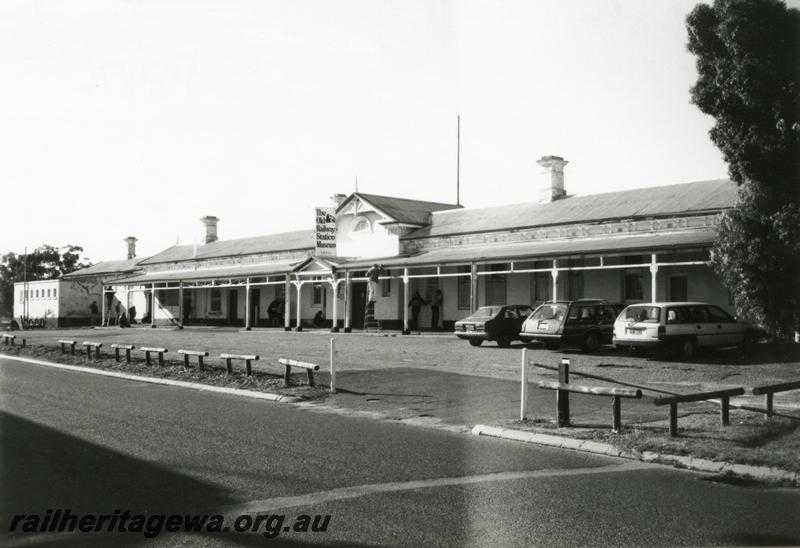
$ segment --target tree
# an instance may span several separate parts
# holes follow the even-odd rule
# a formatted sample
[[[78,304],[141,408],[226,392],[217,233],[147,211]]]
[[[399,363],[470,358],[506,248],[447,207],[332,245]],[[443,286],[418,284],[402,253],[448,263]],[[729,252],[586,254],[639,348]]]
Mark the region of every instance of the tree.
[[[762,325],[772,335],[785,339],[800,329],[800,166],[800,13],[777,0],[715,0],[712,5],[698,4],[686,19],[689,36],[688,50],[696,56],[698,80],[691,90],[692,102],[716,120],[709,135],[728,163],[730,178],[739,185],[739,200],[736,206],[722,216],[717,239],[712,252],[712,265],[731,294],[738,314]]]
[[[0,259],[0,315],[9,316],[13,313],[13,291],[15,282],[44,280],[57,278],[65,274],[90,266],[91,263],[80,256],[84,249],[80,246],[70,245],[59,248],[44,244],[25,256],[11,252],[4,255]]]

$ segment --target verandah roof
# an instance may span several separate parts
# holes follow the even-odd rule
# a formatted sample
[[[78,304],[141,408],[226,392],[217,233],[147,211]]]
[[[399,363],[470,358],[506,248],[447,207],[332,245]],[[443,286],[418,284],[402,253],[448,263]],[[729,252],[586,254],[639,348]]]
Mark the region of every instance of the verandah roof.
[[[630,253],[652,253],[684,249],[706,248],[712,245],[717,232],[711,228],[702,228],[665,233],[625,234],[604,236],[498,244],[492,243],[470,246],[461,246],[431,250],[411,256],[399,256],[348,261],[340,264],[336,270],[369,268],[372,264],[379,263],[386,267],[442,266],[450,264],[464,264],[475,262],[536,260],[568,255],[592,255]],[[286,274],[293,272],[306,261],[278,262],[272,264],[250,265],[143,273],[133,276],[105,281],[118,285],[146,285],[152,283],[236,278]]]
[[[514,243],[493,243],[470,246],[460,246],[430,250],[413,256],[372,259],[348,262],[342,267],[349,268],[366,268],[376,263],[389,267],[433,266],[451,264],[465,264],[473,262],[530,260],[569,255],[628,253],[640,252],[647,253],[690,248],[707,247],[713,244],[716,234],[714,229],[704,228],[665,233],[625,234],[596,237],[533,241]]]
[[[155,283],[185,281],[195,281],[217,279],[226,279],[263,276],[284,274],[292,269],[297,262],[290,263],[284,262],[277,262],[273,264],[247,265],[238,265],[231,267],[202,268],[193,270],[184,269],[171,271],[147,272],[128,277],[115,279],[106,279],[106,283],[117,285],[144,285]]]

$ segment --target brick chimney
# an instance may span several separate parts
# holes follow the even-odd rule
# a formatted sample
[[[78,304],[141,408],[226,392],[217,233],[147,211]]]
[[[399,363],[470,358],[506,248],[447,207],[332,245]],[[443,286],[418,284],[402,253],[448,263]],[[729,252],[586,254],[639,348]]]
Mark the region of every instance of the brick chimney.
[[[205,243],[207,244],[218,240],[217,233],[217,224],[219,220],[216,216],[205,216],[200,219],[205,226]]]
[[[560,156],[544,156],[536,163],[545,168],[544,177],[538,190],[538,203],[547,203],[566,197],[566,192],[564,186],[564,166],[569,163]]]
[[[131,236],[124,239],[127,244],[127,259],[132,259],[136,257],[136,246],[137,238]]]

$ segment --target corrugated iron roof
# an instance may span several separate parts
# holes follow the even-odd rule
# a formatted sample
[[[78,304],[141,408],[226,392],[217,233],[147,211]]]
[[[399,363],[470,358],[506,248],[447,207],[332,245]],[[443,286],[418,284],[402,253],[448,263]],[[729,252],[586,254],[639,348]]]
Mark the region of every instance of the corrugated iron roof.
[[[338,209],[342,208],[351,200],[353,196],[357,196],[368,202],[398,222],[411,224],[424,225],[429,222],[429,216],[431,212],[462,208],[460,205],[432,202],[361,193],[353,194],[340,205]]]
[[[262,236],[227,240],[220,240],[206,244],[173,246],[144,260],[140,264],[145,265],[192,260],[196,260],[284,251],[312,250],[315,244],[314,239],[315,230],[303,230]]]
[[[111,261],[102,261],[89,267],[72,272],[61,276],[62,279],[66,279],[82,277],[87,277],[111,274],[123,274],[135,270],[137,266],[144,259],[140,258]]]
[[[185,281],[235,278],[274,275],[290,272],[299,262],[280,261],[270,264],[248,265],[238,265],[230,267],[200,268],[192,270],[188,269],[169,271],[160,271],[147,272],[131,276],[110,280],[113,284],[128,285],[134,285],[176,281]]]
[[[578,254],[594,254],[641,251],[643,253],[675,249],[683,249],[711,246],[716,236],[716,230],[708,228],[668,232],[633,234],[629,233],[599,237],[588,237],[553,240],[539,240],[507,244],[490,243],[470,246],[457,246],[432,250],[411,256],[351,261],[341,266],[345,268],[365,268],[373,264],[378,263],[386,267],[417,266],[426,266],[450,264],[462,264],[495,260],[533,260],[550,257]]]
[[[721,179],[605,193],[592,195],[570,197],[544,204],[528,203],[473,209],[463,209],[433,213],[430,225],[403,236],[405,240],[428,237],[566,224],[612,220],[659,217],[722,210],[733,206],[737,199],[737,186],[727,179]]]

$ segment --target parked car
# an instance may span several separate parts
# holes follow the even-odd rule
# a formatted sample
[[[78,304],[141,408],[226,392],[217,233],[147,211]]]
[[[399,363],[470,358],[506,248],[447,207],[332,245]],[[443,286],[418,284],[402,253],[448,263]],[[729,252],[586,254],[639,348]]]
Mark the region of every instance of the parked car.
[[[649,349],[678,350],[685,357],[691,357],[699,347],[717,347],[736,346],[747,347],[757,339],[757,332],[751,324],[739,321],[718,306],[700,302],[663,302],[631,305],[624,309],[615,322],[613,341],[617,347],[627,348],[632,351]]]
[[[524,323],[520,335],[521,341],[540,341],[549,349],[575,344],[587,351],[596,351],[602,344],[611,344],[614,322],[624,305],[617,303],[609,303],[601,299],[584,299],[572,301],[557,301],[540,305]]]
[[[505,347],[509,346],[511,341],[519,339],[520,329],[524,321],[533,310],[529,305],[520,304],[521,305],[488,306],[481,307],[473,314],[455,323],[455,334],[458,338],[468,340],[472,346],[479,346],[484,341],[496,341],[498,346]]]

